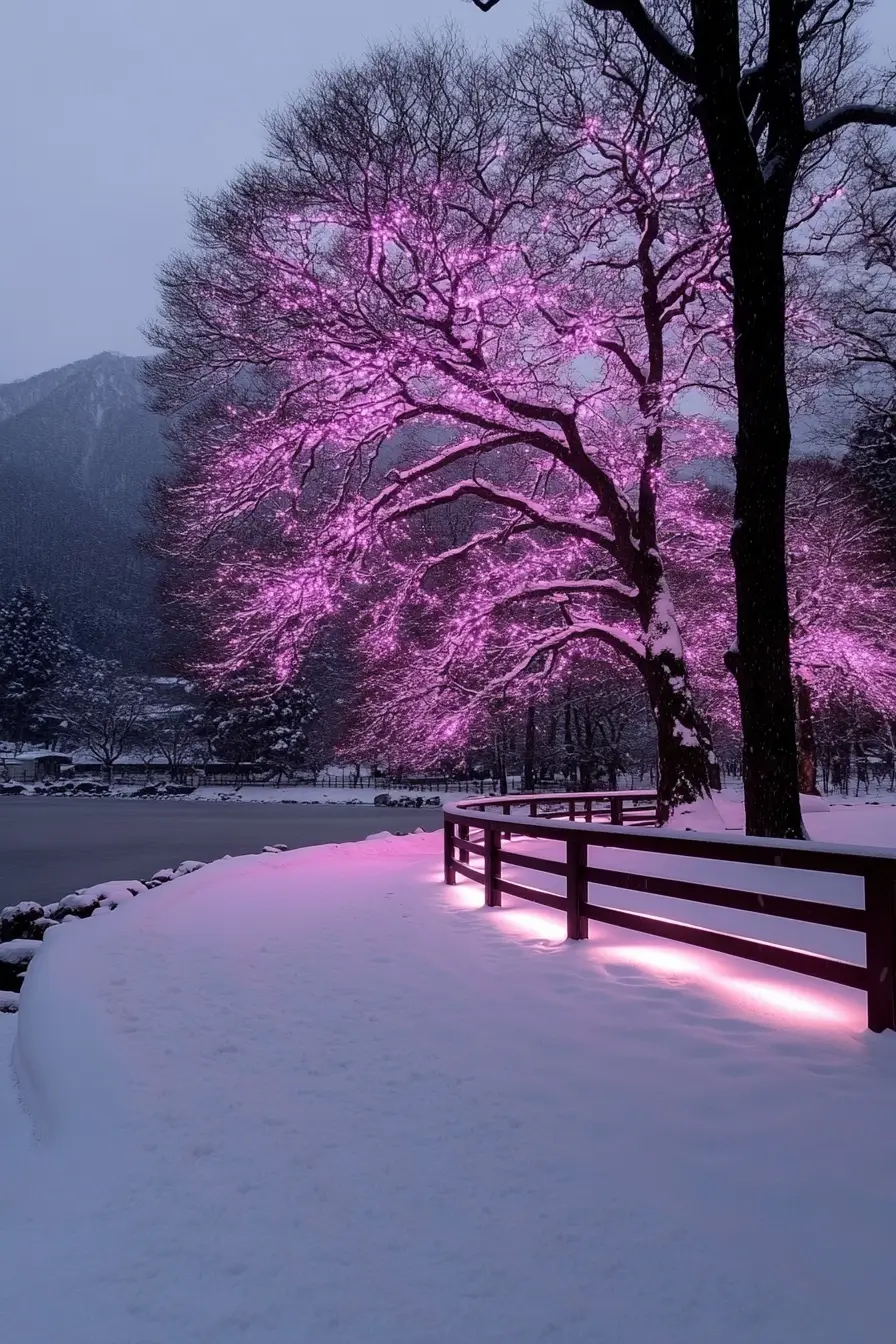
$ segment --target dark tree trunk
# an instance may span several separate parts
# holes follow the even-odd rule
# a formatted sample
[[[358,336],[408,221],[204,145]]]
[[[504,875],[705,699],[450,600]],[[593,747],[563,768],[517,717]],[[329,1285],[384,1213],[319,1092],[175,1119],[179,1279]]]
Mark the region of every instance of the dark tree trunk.
[[[565,780],[570,783],[574,780],[575,770],[575,756],[572,732],[572,706],[568,692],[564,707],[564,764],[563,768]]]
[[[814,716],[811,691],[807,683],[799,675],[796,679],[798,761],[799,793],[818,795],[817,777],[818,765],[817,746],[814,728]]]
[[[731,547],[737,604],[737,650],[730,662],[738,684],[743,737],[743,769],[747,834],[801,839],[804,835],[799,797],[786,566],[785,515],[787,472],[790,448],[790,420],[785,367],[785,281],[780,240],[770,241],[758,221],[755,227],[732,230],[731,262],[735,291],[733,318],[739,418],[735,458],[736,477],[735,518]]]
[[[494,745],[495,759],[495,768],[494,772],[497,776],[500,795],[506,795],[508,791],[505,742],[503,733],[498,733],[495,737]]]
[[[703,131],[714,181],[729,224],[734,369],[738,406],[735,518],[731,547],[735,573],[738,643],[728,662],[737,679],[743,735],[743,770],[747,834],[799,838],[804,835],[799,805],[796,732],[790,660],[784,512],[790,441],[790,422],[785,359],[786,285],[783,255],[785,230],[791,194],[805,142],[801,76],[798,5],[786,0],[769,8],[769,71],[763,93],[765,145],[758,151],[743,100],[750,97],[742,85],[738,0],[692,0],[695,100],[693,105]]]
[[[523,776],[523,790],[530,793],[535,791],[536,757],[536,719],[534,702],[530,701],[527,708],[524,749]]]
[[[593,788],[593,744],[594,732],[590,712],[586,704],[581,710],[575,710],[573,714],[577,752],[577,771],[578,789],[587,790]]]
[[[684,664],[666,655],[648,661],[645,673],[648,692],[657,732],[657,772],[658,818],[660,824],[666,823],[675,807],[711,795],[711,740],[707,726],[695,704],[686,679]]]
[[[689,683],[677,619],[668,585],[657,550],[650,546],[642,560],[640,587],[642,595],[640,616],[645,638],[646,653],[642,671],[657,731],[657,811],[660,824],[666,823],[675,807],[710,795],[714,760],[709,729],[695,703]]]

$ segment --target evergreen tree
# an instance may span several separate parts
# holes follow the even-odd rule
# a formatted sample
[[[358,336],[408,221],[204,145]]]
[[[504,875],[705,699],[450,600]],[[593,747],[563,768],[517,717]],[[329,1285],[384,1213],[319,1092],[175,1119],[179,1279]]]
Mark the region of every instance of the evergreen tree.
[[[279,779],[293,775],[305,762],[308,745],[308,727],[316,712],[314,698],[303,686],[285,685],[266,695],[251,692],[241,683],[216,696],[209,705],[210,730],[208,734],[212,752],[218,760],[265,768],[276,774]]]
[[[0,736],[11,741],[18,747],[31,738],[42,735],[41,715],[47,695],[57,680],[66,656],[67,647],[47,600],[26,587],[19,587],[0,608]]]

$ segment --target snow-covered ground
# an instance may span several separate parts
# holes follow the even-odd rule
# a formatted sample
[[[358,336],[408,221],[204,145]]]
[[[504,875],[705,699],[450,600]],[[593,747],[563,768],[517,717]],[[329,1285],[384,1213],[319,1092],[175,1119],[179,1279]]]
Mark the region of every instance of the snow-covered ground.
[[[836,1344],[892,1337],[891,1236],[896,1217],[896,1035],[869,1036],[860,994],[593,924],[590,943],[564,944],[562,916],[531,905],[484,911],[479,887],[443,887],[439,835],[418,835],[221,861],[106,913],[53,931],[27,974],[14,1054],[33,1139],[10,1090],[0,1100],[0,1314],[5,1336],[25,1344],[533,1344],[537,1341],[688,1344]],[[896,810],[867,807],[809,815],[815,838],[896,845]]]

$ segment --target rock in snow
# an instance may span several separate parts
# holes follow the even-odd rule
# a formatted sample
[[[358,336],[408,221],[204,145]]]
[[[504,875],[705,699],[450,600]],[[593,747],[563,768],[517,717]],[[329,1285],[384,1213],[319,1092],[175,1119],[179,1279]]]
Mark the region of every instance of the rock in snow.
[[[16,991],[20,988],[21,979],[35,954],[42,947],[41,940],[19,938],[0,944],[0,991]]]
[[[44,908],[35,902],[26,901],[14,906],[9,906],[0,911],[0,942],[8,942],[14,939],[31,937],[33,928],[36,922],[42,920],[44,916]]]
[[[80,918],[87,917],[102,905],[114,909],[118,905],[147,889],[144,883],[136,880],[102,883],[80,890],[65,897],[53,908],[53,917],[62,919],[67,915],[74,915]]]
[[[192,860],[185,860],[178,865],[173,874],[174,878],[184,876],[206,866],[204,862]]]
[[[156,886],[172,880],[175,875],[173,868],[162,868],[153,874],[146,884],[147,888],[152,888]]]

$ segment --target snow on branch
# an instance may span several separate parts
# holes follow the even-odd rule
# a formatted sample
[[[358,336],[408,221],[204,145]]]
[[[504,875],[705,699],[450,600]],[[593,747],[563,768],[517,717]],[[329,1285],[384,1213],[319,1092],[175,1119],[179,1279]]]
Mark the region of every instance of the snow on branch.
[[[476,497],[491,505],[512,510],[548,531],[553,531],[588,541],[612,553],[615,548],[614,538],[608,529],[578,517],[571,517],[542,508],[524,495],[473,479],[466,479],[441,490],[382,510],[380,522],[388,523],[449,504],[465,497]],[[374,501],[372,511],[376,510],[378,502]]]
[[[857,103],[844,105],[808,120],[805,127],[805,140],[808,145],[849,125],[872,125],[896,127],[896,106],[889,107],[882,105]]]

